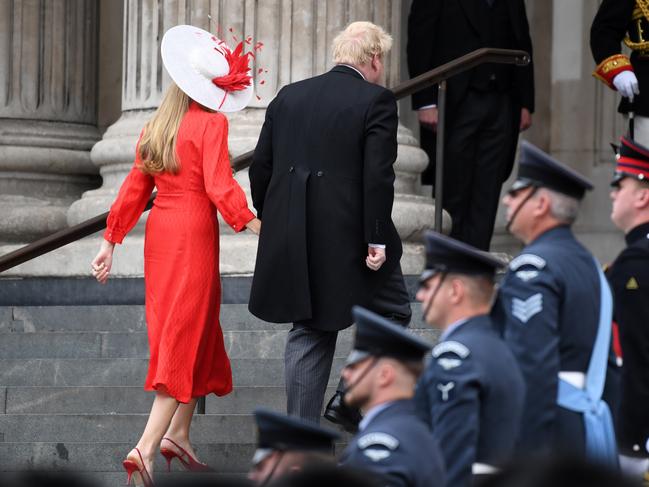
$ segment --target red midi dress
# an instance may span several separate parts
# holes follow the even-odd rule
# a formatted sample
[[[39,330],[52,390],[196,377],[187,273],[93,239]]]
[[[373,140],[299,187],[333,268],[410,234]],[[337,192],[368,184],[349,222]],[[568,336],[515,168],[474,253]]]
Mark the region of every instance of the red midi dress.
[[[210,393],[224,395],[232,391],[232,374],[219,321],[221,290],[219,270],[219,231],[216,210],[235,231],[241,231],[254,216],[247,206],[245,194],[233,177],[228,154],[228,120],[222,113],[206,111],[192,101],[178,131],[176,150],[181,169],[177,174],[163,173],[152,176],[144,174],[137,168],[139,157],[122,185],[115,201],[111,207],[104,239],[119,244],[137,222],[155,185],[158,193],[146,224],[144,252],[144,262],[146,318],[150,351],[149,367],[144,389],[165,392],[184,404],[192,398]]]

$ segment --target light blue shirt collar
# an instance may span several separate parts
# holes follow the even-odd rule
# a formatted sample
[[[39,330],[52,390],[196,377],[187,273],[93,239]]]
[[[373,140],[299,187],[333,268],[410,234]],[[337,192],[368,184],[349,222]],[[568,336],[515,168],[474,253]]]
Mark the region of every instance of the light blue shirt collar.
[[[468,321],[468,318],[464,318],[459,320],[458,320],[450,325],[447,329],[443,331],[439,339],[439,342],[442,342],[446,340],[451,333],[452,333]]]
[[[358,428],[361,433],[375,417],[384,410],[391,405],[395,401],[389,401],[375,406],[368,411],[360,422]]]

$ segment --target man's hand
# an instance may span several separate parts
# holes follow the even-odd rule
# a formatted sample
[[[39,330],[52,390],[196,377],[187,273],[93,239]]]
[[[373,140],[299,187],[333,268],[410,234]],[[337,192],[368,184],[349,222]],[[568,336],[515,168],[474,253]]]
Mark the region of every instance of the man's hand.
[[[368,246],[368,255],[366,259],[366,264],[371,270],[378,271],[383,264],[386,260],[386,253],[384,248],[380,248]]]
[[[418,117],[420,124],[433,131],[436,132],[437,128],[438,120],[438,111],[437,107],[427,108],[421,109],[417,111]]]
[[[519,131],[522,132],[526,130],[531,127],[532,123],[532,116],[530,112],[527,108],[522,108],[521,113]]]
[[[254,233],[254,234],[259,235],[261,230],[261,221],[257,218],[253,218],[251,221],[246,224],[246,228]]]
[[[613,84],[620,94],[624,97],[628,98],[629,102],[633,102],[634,95],[639,94],[639,87],[637,78],[633,71],[627,70],[622,72],[615,76],[613,80]]]

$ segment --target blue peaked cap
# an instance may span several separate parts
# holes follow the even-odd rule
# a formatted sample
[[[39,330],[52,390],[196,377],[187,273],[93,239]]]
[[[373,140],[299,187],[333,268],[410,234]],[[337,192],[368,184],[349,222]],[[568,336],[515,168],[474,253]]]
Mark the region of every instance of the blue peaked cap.
[[[526,141],[522,141],[520,150],[519,163],[517,178],[512,187],[513,190],[520,189],[530,186],[544,187],[578,199],[582,199],[586,191],[593,189],[593,184],[580,174],[547,154],[537,147]]]

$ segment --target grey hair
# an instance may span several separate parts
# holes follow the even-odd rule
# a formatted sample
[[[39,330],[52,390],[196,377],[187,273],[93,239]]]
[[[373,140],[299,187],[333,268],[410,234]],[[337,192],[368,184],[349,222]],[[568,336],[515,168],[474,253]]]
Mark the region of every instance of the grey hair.
[[[555,218],[561,222],[570,225],[574,223],[578,215],[580,205],[580,201],[576,198],[555,191],[547,188],[540,188],[548,195],[550,202],[550,214]]]

